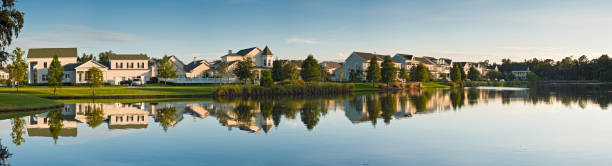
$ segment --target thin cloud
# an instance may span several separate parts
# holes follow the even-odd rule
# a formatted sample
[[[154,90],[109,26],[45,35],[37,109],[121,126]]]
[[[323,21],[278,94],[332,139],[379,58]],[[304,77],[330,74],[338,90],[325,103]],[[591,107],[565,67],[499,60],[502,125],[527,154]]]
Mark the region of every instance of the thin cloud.
[[[55,40],[67,41],[78,40],[88,40],[92,41],[113,42],[118,42],[133,41],[144,40],[144,37],[139,36],[130,34],[117,32],[100,30],[88,27],[82,25],[60,24],[53,24],[51,26],[57,29],[64,30],[68,30],[71,32],[63,33],[42,33],[41,38],[52,41]]]
[[[322,42],[314,40],[310,39],[306,39],[294,37],[291,38],[286,40],[286,43],[295,44],[319,44]]]

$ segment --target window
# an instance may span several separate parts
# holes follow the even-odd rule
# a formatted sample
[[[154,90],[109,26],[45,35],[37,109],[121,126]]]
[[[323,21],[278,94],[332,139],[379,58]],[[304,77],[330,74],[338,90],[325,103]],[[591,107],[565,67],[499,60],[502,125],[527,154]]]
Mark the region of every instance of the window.
[[[69,74],[65,74],[65,79],[70,79],[70,75]]]
[[[47,81],[48,77],[48,75],[42,75],[42,79],[43,81]]]
[[[119,63],[116,63],[116,67],[114,68],[119,68]]]
[[[132,66],[129,68],[134,68],[134,63],[132,62],[130,66]]]
[[[120,67],[118,68],[123,68],[123,63],[120,63]]]
[[[47,68],[47,62],[44,62],[44,68]]]

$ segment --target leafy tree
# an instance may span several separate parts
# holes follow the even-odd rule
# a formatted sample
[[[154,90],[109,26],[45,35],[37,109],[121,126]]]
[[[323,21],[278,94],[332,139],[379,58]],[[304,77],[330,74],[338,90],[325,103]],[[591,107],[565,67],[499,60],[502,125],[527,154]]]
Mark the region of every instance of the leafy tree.
[[[3,66],[12,55],[5,51],[7,46],[11,45],[13,36],[16,38],[18,37],[20,32],[23,27],[24,21],[24,13],[19,11],[15,7],[15,0],[2,0],[2,6],[0,6],[0,23],[1,21],[0,28],[0,66]]]
[[[407,82],[410,80],[410,77],[408,72],[407,69],[402,67],[400,70],[399,74],[399,78],[402,79]]]
[[[468,78],[473,81],[477,81],[480,80],[481,76],[480,70],[479,72],[475,67],[472,66],[472,68],[471,66],[468,72]]]
[[[507,73],[506,76],[506,80],[509,81],[514,81],[516,78],[514,74],[512,73]]]
[[[23,137],[26,132],[25,129],[26,122],[25,121],[23,118],[13,118],[12,120],[11,118],[12,131],[10,135],[11,135],[12,141],[16,146],[20,146],[23,143],[25,143],[25,138]]]
[[[370,60],[369,65],[366,71],[367,75],[366,74],[366,79],[371,82],[374,87],[374,84],[380,80],[382,76],[381,75],[381,71],[380,67],[378,63],[378,60],[376,56],[373,56]]]
[[[95,56],[94,58],[93,54],[90,54],[88,55],[84,53],[81,55],[83,56],[77,57],[77,62],[79,63],[83,63],[87,62],[91,60],[94,60],[95,62]]]
[[[101,62],[108,62],[109,60],[110,55],[114,55],[116,53],[111,52],[113,51],[111,50],[108,51],[102,52],[98,54],[98,60]]]
[[[285,69],[283,69],[285,73],[283,77],[283,78],[293,80],[298,80],[299,76],[300,73],[295,64],[291,62],[287,62],[283,67]]]
[[[300,75],[303,80],[307,82],[314,81],[320,81],[320,79],[321,73],[319,65],[316,59],[311,55],[309,55],[304,61],[302,64],[302,70],[300,71]]]
[[[13,63],[9,66],[9,70],[10,78],[15,85],[17,85],[17,92],[19,92],[19,86],[21,82],[25,81],[27,69],[27,65],[23,56],[25,53],[25,51],[22,51],[21,48],[17,47],[13,52],[14,56],[12,57],[12,61]]]
[[[284,71],[283,61],[278,60],[274,60],[273,62],[272,75],[274,81],[281,81],[287,79],[285,76],[287,76],[283,73],[287,71]]]
[[[6,160],[12,156],[13,155],[9,152],[7,147],[0,144],[0,166],[10,166],[10,164],[8,164]]]
[[[486,77],[487,78],[491,80],[499,79],[503,78],[502,74],[501,72],[492,70],[492,71],[487,72]]]
[[[360,70],[351,70],[350,75],[349,74],[350,78],[349,79],[353,82],[362,82],[363,80],[363,72]]]
[[[381,65],[382,65],[381,76],[381,81],[384,82],[389,86],[389,84],[395,81],[396,81],[397,75],[397,69],[394,64],[393,61],[393,59],[389,56],[385,56]]]
[[[159,122],[162,127],[164,131],[166,133],[169,127],[174,125],[175,121],[176,109],[175,107],[170,107],[168,108],[161,108],[156,110],[155,119],[155,120]]]
[[[61,114],[61,110],[52,110],[54,111],[49,111],[47,114],[49,129],[51,133],[54,140],[54,143],[56,143],[63,128],[63,115]]]
[[[317,124],[320,120],[320,117],[322,112],[321,105],[319,102],[315,102],[311,100],[308,100],[303,106],[300,111],[300,116],[302,121],[310,132]]]
[[[260,82],[260,86],[269,87],[271,87],[274,83],[274,81],[272,77],[272,72],[268,70],[263,70],[261,74],[262,74],[262,78]]]
[[[397,98],[394,94],[390,93],[388,93],[386,94],[381,96],[380,101],[381,99],[381,105],[382,117],[384,121],[385,124],[390,124],[390,122],[394,114],[396,113],[397,109]]]
[[[86,80],[89,82],[92,89],[92,96],[96,97],[95,96],[95,88],[100,86],[103,85],[103,74],[101,70],[95,67],[93,67],[89,69],[88,68]]]
[[[220,63],[215,70],[215,73],[219,76],[220,80],[219,81],[219,85],[221,85],[222,81],[222,79],[227,78],[230,73],[228,71],[229,63],[228,63],[224,61],[222,62],[218,62]]]
[[[527,80],[531,83],[539,81],[539,79],[540,79],[538,75],[533,72],[528,72],[527,75]]]
[[[459,70],[461,77],[461,79],[462,81],[467,79],[467,76],[463,67],[461,65],[459,69]]]
[[[421,63],[417,65],[412,67],[410,75],[412,80],[421,82],[428,81],[430,75],[428,70],[426,66]]]
[[[373,126],[374,126],[377,124],[377,120],[379,117],[381,113],[381,101],[374,97],[376,96],[371,95],[366,97],[366,108],[369,116],[368,116]]]
[[[255,67],[251,58],[245,58],[241,61],[237,62],[236,67],[233,71],[234,74],[242,81],[246,84],[248,80],[254,80],[255,76],[256,78],[256,74],[254,71]]]
[[[64,76],[63,72],[64,70],[59,60],[58,61],[58,56],[59,55],[55,54],[51,63],[51,65],[48,70],[48,82],[51,87],[53,87],[54,91],[53,94],[56,95],[56,91],[57,87],[61,87],[63,78]]]
[[[462,79],[462,75],[461,73],[462,69],[458,64],[454,64],[450,71],[450,77],[452,81],[457,82],[462,81],[463,77]]]
[[[175,78],[177,77],[176,70],[174,66],[170,61],[170,58],[166,55],[165,54],[163,58],[160,62],[157,67],[157,77],[162,79],[166,79],[164,80],[166,83],[166,80],[171,78]]]

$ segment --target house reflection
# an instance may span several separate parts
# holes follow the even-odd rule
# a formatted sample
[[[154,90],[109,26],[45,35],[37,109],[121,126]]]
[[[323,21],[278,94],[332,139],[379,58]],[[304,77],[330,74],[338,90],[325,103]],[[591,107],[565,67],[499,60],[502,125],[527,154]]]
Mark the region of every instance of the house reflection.
[[[61,136],[62,137],[77,137],[77,122],[75,118],[76,113],[73,107],[69,105],[65,105],[64,109],[57,110],[53,110],[48,112],[30,116],[29,115],[27,127],[28,136],[33,137],[52,137],[56,139]]]

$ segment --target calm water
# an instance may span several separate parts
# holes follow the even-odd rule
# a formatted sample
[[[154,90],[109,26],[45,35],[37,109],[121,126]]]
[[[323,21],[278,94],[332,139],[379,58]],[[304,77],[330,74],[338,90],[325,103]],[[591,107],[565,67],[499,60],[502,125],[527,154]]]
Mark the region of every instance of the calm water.
[[[222,99],[178,102],[100,103],[88,103],[66,104],[64,109],[15,118],[0,120],[0,132],[1,144],[13,155],[5,161],[13,165],[610,165],[612,161],[612,109],[608,106],[612,101],[612,93],[609,88],[593,87],[564,87],[566,88],[508,89],[487,88],[475,89],[433,89],[390,94],[378,93],[331,97],[258,99]]]

